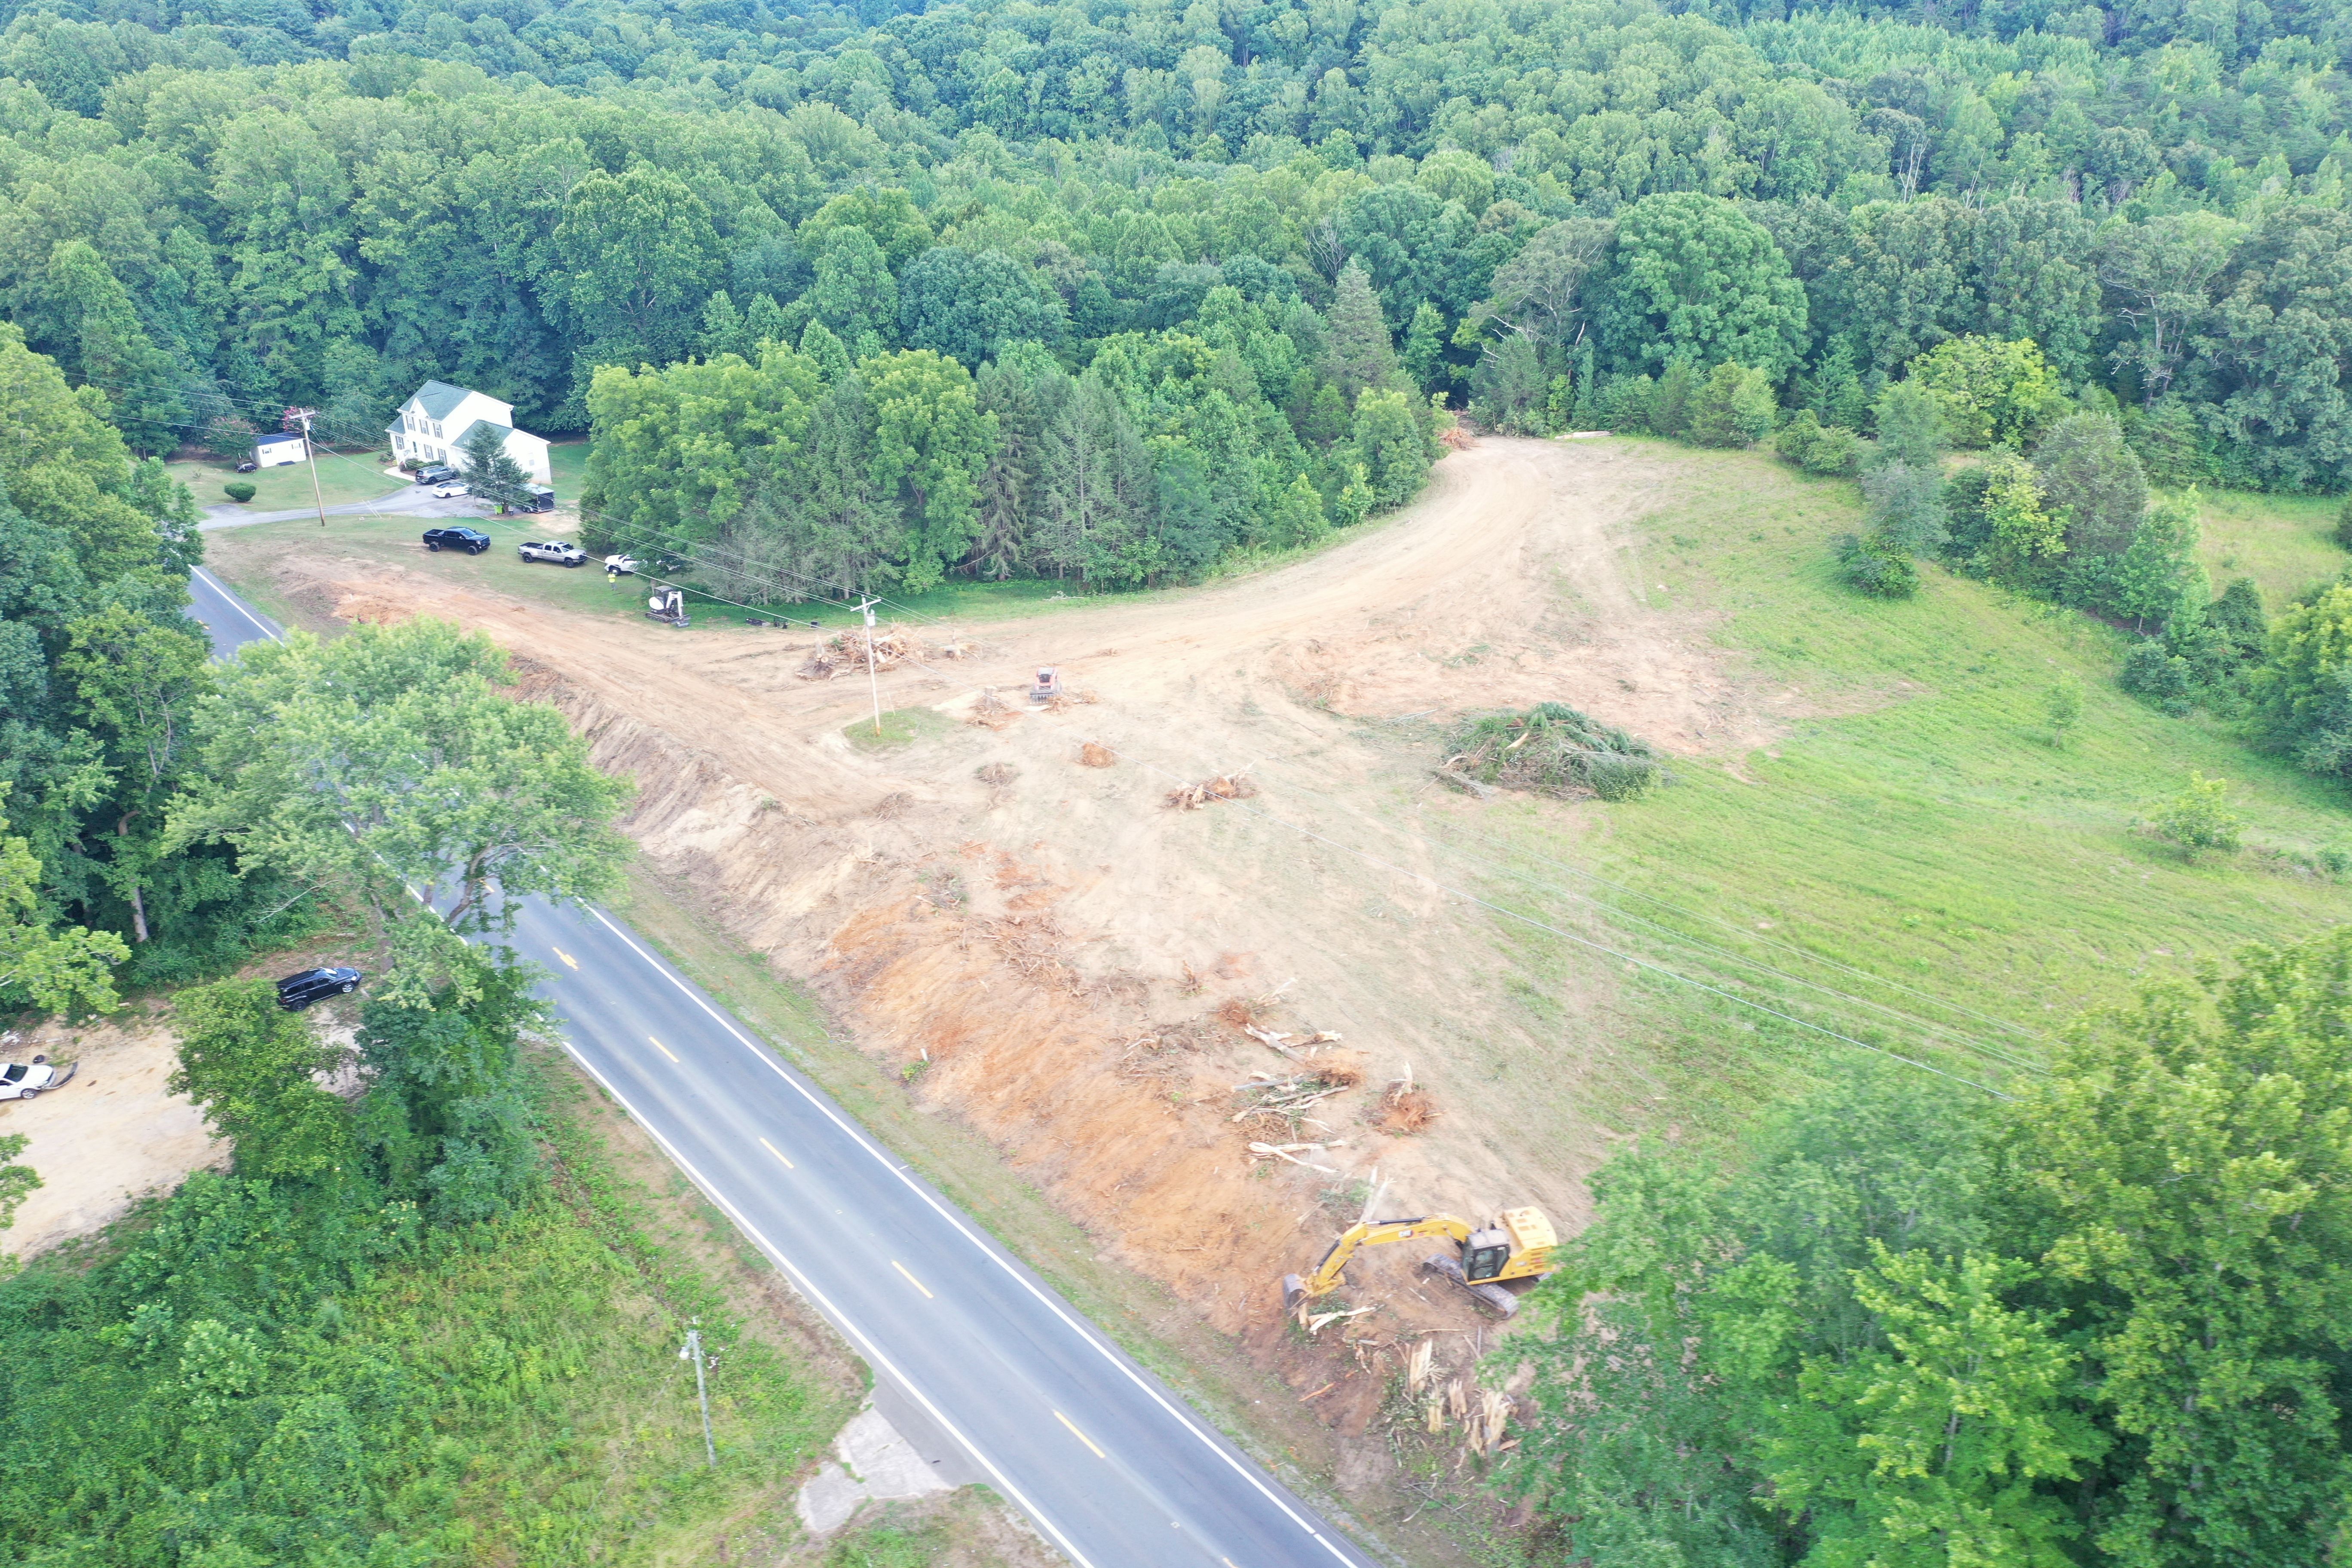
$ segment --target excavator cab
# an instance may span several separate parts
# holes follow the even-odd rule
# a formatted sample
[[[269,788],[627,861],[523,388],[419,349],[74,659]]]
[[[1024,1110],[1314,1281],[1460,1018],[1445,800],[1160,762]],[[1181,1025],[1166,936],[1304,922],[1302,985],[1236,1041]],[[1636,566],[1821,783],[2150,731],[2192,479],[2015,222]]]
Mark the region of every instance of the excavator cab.
[[[1463,1245],[1461,1264],[1465,1279],[1473,1283],[1498,1279],[1507,1267],[1511,1253],[1508,1233],[1497,1227],[1474,1231]]]

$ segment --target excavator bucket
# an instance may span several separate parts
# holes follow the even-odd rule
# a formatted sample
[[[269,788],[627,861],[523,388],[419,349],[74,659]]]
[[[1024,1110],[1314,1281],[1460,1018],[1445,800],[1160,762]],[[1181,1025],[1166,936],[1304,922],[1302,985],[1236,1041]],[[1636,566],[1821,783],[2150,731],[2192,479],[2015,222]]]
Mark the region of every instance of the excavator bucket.
[[[1305,1282],[1302,1277],[1294,1273],[1284,1276],[1282,1281],[1284,1308],[1286,1313],[1296,1313],[1304,1303],[1307,1298]]]
[[[1450,1279],[1502,1317],[1508,1318],[1516,1312],[1517,1302],[1516,1295],[1501,1285],[1490,1282],[1472,1282],[1466,1277],[1458,1259],[1444,1254],[1434,1254],[1424,1259],[1423,1268]]]

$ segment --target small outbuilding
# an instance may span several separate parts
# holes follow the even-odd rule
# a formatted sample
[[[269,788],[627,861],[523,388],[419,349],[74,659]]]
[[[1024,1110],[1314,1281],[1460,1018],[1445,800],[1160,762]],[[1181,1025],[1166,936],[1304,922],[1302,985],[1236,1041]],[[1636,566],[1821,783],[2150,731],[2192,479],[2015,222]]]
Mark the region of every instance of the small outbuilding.
[[[308,454],[304,437],[299,433],[266,434],[257,437],[254,448],[256,464],[262,468],[294,465],[304,461]]]

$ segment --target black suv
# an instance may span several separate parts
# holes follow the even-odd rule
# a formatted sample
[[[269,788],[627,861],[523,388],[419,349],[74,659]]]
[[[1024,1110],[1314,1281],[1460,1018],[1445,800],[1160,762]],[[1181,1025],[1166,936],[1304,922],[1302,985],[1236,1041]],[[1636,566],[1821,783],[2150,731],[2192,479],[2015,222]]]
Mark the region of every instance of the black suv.
[[[465,527],[429,528],[422,535],[427,550],[436,552],[445,548],[466,551],[476,555],[487,550],[492,542],[488,535],[479,531]]]
[[[460,477],[459,469],[446,466],[433,466],[421,468],[415,473],[415,482],[419,485],[430,485],[442,483]]]
[[[278,1004],[286,1010],[302,1010],[316,1001],[331,995],[352,993],[364,977],[361,971],[348,967],[322,967],[307,970],[281,980],[277,984]]]

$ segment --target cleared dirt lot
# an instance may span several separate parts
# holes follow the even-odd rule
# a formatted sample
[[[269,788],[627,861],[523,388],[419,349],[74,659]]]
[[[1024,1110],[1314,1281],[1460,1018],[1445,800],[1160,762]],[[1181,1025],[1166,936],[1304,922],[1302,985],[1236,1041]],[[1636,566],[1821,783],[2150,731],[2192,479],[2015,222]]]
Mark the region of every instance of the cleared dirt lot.
[[[0,1234],[0,1248],[27,1258],[62,1241],[97,1233],[148,1194],[170,1191],[195,1169],[226,1167],[229,1146],[214,1139],[194,1103],[167,1090],[165,1082],[176,1067],[175,1039],[158,1019],[131,1016],[116,1022],[68,1028],[56,1023],[32,1032],[1,1054],[8,1060],[28,1060],[36,1051],[78,1065],[73,1081],[30,1102],[0,1102],[0,1136],[25,1133],[29,1142],[17,1162],[31,1165],[44,1183],[18,1209],[13,1227]]]
[[[881,677],[885,709],[933,710],[910,742],[867,751],[842,732],[869,704],[862,668],[828,681],[799,679],[811,635],[733,627],[684,631],[574,615],[490,590],[435,557],[392,564],[318,545],[222,562],[322,617],[374,620],[432,612],[488,632],[514,652],[528,691],[559,704],[593,741],[599,762],[640,782],[631,830],[660,868],[692,887],[737,937],[818,989],[869,1050],[907,1069],[914,1095],[964,1116],[1081,1221],[1116,1235],[1121,1260],[1166,1282],[1227,1331],[1277,1335],[1276,1279],[1314,1259],[1377,1169],[1400,1213],[1538,1203],[1571,1228],[1586,1211],[1581,1182],[1612,1136],[1595,1111],[1609,972],[1533,1011],[1508,996],[1494,930],[1437,884],[1449,876],[1415,825],[1482,808],[1430,785],[1428,747],[1389,721],[1564,700],[1681,754],[1737,754],[1770,739],[1804,700],[1730,668],[1698,616],[1654,605],[1622,525],[1657,505],[1674,471],[1637,447],[1488,439],[1441,463],[1426,497],[1407,512],[1294,566],[1187,593],[1105,600],[1034,619],[966,626],[908,625],[929,651]],[[1291,1122],[1235,1119],[1238,1083],[1300,1068],[1233,1026],[1243,1011],[1269,1031],[1330,1032],[1365,1082]],[[1360,1270],[1402,1329],[1466,1327],[1467,1305],[1412,1279],[1412,1258],[1379,1258]],[[1425,1132],[1394,1137],[1370,1125],[1382,1087],[1408,1074],[1433,1095],[1440,1115]],[[1175,784],[1239,770],[1260,787],[1256,798],[1184,812],[1161,804]],[[1042,661],[1093,701],[1031,712],[1018,690]],[[1017,711],[992,727],[971,721],[983,689],[1002,688]],[[1251,1157],[1251,1141],[1296,1144],[1313,1167]],[[1565,822],[1607,830],[1594,805],[1544,803]],[[1088,742],[1111,753],[1110,766],[1081,765]]]

